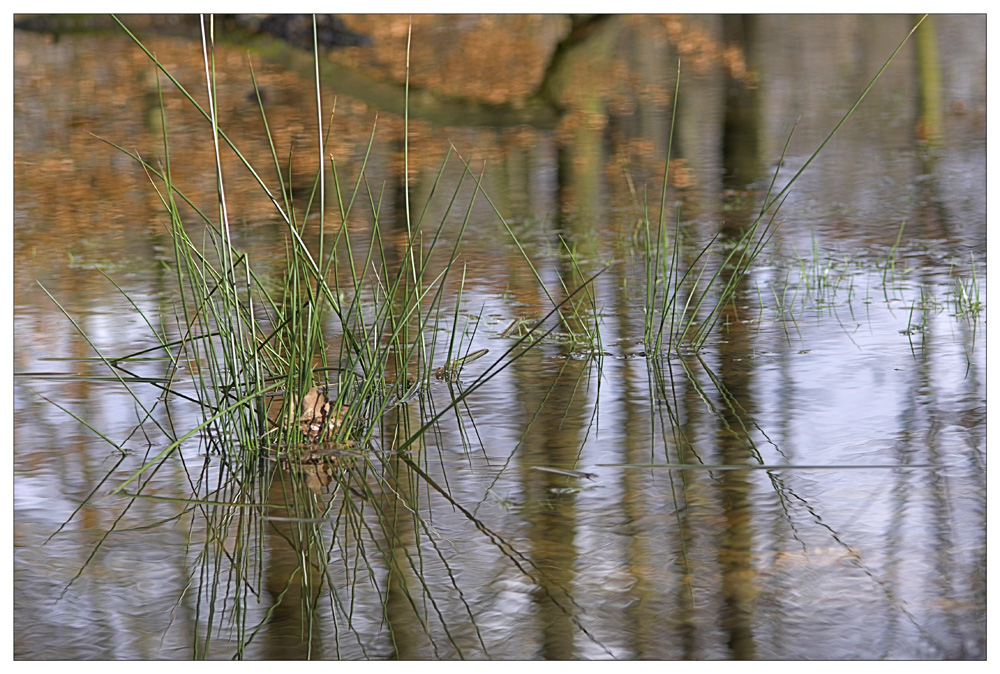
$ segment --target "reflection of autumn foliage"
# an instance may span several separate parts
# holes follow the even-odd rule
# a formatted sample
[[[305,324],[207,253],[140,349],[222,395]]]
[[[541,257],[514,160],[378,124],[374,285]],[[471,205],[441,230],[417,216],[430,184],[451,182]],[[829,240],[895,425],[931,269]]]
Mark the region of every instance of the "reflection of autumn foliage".
[[[755,83],[755,75],[747,70],[743,50],[734,45],[725,45],[711,36],[703,24],[689,17],[679,16],[667,16],[661,18],[661,23],[670,41],[686,64],[690,65],[694,72],[701,74],[717,64],[721,64],[732,78],[751,86]]]
[[[141,155],[158,169],[163,168],[163,142],[154,68],[145,55],[126,41],[110,40],[98,48],[82,48],[71,52],[73,77],[64,76],[67,66],[42,36],[20,36],[22,68],[17,79],[15,102],[16,134],[14,161],[17,193],[28,195],[47,215],[32,221],[35,227],[20,234],[56,234],[61,227],[73,230],[98,224],[103,232],[120,227],[134,228],[136,223],[125,204],[156,209],[157,197],[140,165],[94,137],[98,136]],[[285,179],[289,178],[301,196],[306,196],[317,167],[317,118],[312,94],[298,77],[257,63],[253,63]],[[215,186],[210,126],[166,80],[161,80],[174,180],[196,204],[214,217]],[[246,53],[221,49],[215,55],[218,71],[218,114],[221,126],[274,190],[278,183],[253,89]],[[339,101],[335,113],[324,122],[332,124],[328,154],[337,156],[340,168],[352,180],[376,118],[373,111]],[[270,218],[275,212],[256,183],[230,150],[223,150],[223,166],[231,215],[235,218]],[[152,47],[202,105],[206,105],[204,75],[199,64],[200,56],[188,40],[154,39]],[[401,129],[400,120],[388,116],[378,121],[381,137],[397,138]],[[334,109],[334,97],[328,94],[324,101],[328,113]],[[85,207],[91,214],[82,218],[77,210]]]
[[[561,119],[557,131],[557,139],[564,143],[571,142],[574,138],[574,132],[579,131],[595,133],[602,132],[607,125],[607,115],[602,111],[579,109],[570,109]]]
[[[15,198],[19,212],[16,245],[21,250],[42,250],[50,257],[79,256],[79,231],[99,231],[103,241],[139,246],[129,235],[141,227],[153,237],[162,234],[166,223],[158,198],[141,167],[91,134],[124,146],[161,168],[163,152],[155,72],[147,57],[127,40],[116,37],[75,37],[56,42],[37,34],[18,33],[15,43]],[[691,74],[722,66],[738,81],[754,82],[739,49],[722,45],[698,18],[645,16],[622,17],[623,35],[608,49],[594,49],[590,34],[582,35],[582,57],[569,65],[568,87],[559,93],[565,109],[555,137],[565,143],[602,136],[611,119],[632,117],[644,104],[665,112],[673,100],[673,55],[680,54]],[[517,106],[538,93],[560,42],[585,20],[559,15],[417,15],[412,17],[411,85],[464,99]],[[335,156],[341,183],[354,187],[376,118],[376,146],[365,172],[373,191],[391,194],[402,174],[402,118],[371,109],[365,102],[325,88],[323,105],[330,131],[325,165]],[[317,121],[312,83],[255,55],[252,60],[285,181],[293,186],[299,208],[308,197],[317,167]],[[412,181],[427,180],[439,167],[451,143],[478,168],[547,143],[548,133],[525,125],[506,128],[445,128],[414,116],[409,123],[409,168]],[[250,77],[248,55],[243,49],[220,47],[215,53],[220,124],[274,191],[278,183]],[[210,126],[170,84],[162,80],[174,180],[208,216],[217,219]],[[370,46],[330,51],[323,67],[358,66],[401,84],[405,77],[408,16],[344,16],[349,28],[372,37]],[[222,156],[230,218],[236,222],[273,222],[276,213],[257,184],[228,148]],[[189,38],[143,36],[157,56],[203,104],[207,103],[200,46]],[[643,161],[662,162],[663,141],[652,141],[632,132],[618,148]],[[635,42],[662,55],[652,76],[637,69],[629,46]],[[670,174],[676,186],[686,185],[681,164],[675,161]],[[608,162],[611,172],[619,172],[617,155]],[[580,153],[575,163],[593,158]]]
[[[569,31],[570,19],[561,15],[479,15],[465,16],[418,15],[412,17],[411,64],[411,84],[449,94],[496,103],[508,102],[531,95],[538,88],[557,42]],[[747,69],[742,48],[726,44],[711,35],[709,29],[696,17],[632,15],[624,17],[632,39],[647,43],[669,43],[695,74],[702,74],[719,65],[736,80],[752,86],[756,76]],[[377,69],[396,81],[404,81],[406,36],[411,17],[396,15],[351,15],[343,17],[351,29],[373,37],[369,47],[345,49],[334,53],[332,58],[353,65]],[[668,101],[670,93],[629,81],[627,64],[618,56],[608,66],[620,75],[616,80],[619,86],[607,90],[609,95],[622,95],[622,83],[635,96],[651,95]]]
[[[538,85],[552,49],[566,23],[565,17],[554,15],[482,15],[460,16],[418,15],[412,17],[411,65],[411,85],[497,104],[529,96]],[[341,50],[332,58],[379,69],[398,82],[405,78],[405,55],[407,31],[411,17],[395,15],[352,15],[343,17],[351,29],[373,37],[372,45],[366,48]]]
[[[742,46],[724,42],[717,17],[708,19],[685,16],[622,16],[623,32],[592,29],[601,22],[587,17],[549,16],[417,16],[412,18],[411,86],[469,100],[512,105],[542,98],[561,112],[556,129],[556,140],[564,146],[580,144],[581,134],[602,134],[612,117],[628,118],[644,107],[647,119],[652,109],[667,115],[673,103],[676,62],[680,57],[686,77],[700,78],[722,70],[735,82],[754,87],[756,75],[748,70]],[[351,29],[372,36],[372,47],[342,50],[331,56],[335,60],[381,73],[393,81],[402,82],[406,75],[403,55],[410,18],[405,16],[346,16]],[[633,45],[642,45],[637,49],[660,56],[654,69],[637,69]],[[678,164],[671,181],[677,188],[694,185],[694,173]],[[649,144],[649,159],[662,154],[663,140]]]

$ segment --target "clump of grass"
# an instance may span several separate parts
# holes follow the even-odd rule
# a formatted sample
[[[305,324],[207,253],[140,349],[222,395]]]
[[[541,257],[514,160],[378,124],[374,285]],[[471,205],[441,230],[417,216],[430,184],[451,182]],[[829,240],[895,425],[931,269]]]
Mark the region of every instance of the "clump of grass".
[[[968,279],[956,278],[952,279],[954,285],[952,296],[954,315],[975,320],[985,309],[985,304],[980,293],[981,283],[978,277],[976,261],[973,253],[970,253],[971,275]]]
[[[845,257],[836,251],[830,252],[821,251],[814,233],[812,241],[811,256],[804,256],[795,251],[798,266],[800,282],[804,285],[802,299],[804,307],[808,300],[814,308],[820,309],[837,306],[841,302],[846,302],[849,306],[853,289],[851,268],[854,255]],[[847,281],[847,298],[840,297],[845,281]]]
[[[883,298],[886,302],[890,302],[899,291],[900,282],[900,278],[906,271],[905,267],[899,265],[899,252],[906,223],[904,220],[900,225],[895,241],[887,253],[885,260],[881,262]]]
[[[644,337],[647,353],[655,354],[667,350],[676,350],[686,343],[696,350],[701,348],[732,300],[743,278],[775,232],[775,218],[780,207],[779,196],[766,202],[756,219],[733,241],[727,242],[722,261],[717,264],[708,254],[720,241],[720,234],[716,234],[702,247],[691,252],[693,260],[686,264],[685,242],[678,209],[671,234],[667,226],[667,191],[674,119],[672,119],[668,145],[668,159],[661,187],[660,214],[655,232],[651,227],[648,209],[644,208],[642,219],[642,251],[646,269]],[[676,116],[680,77],[678,73],[673,109]]]
[[[892,61],[924,20],[920,20],[900,43],[834,128],[781,189],[776,191],[777,169],[764,196],[758,215],[729,246],[722,261],[716,265],[706,254],[716,243],[718,234],[699,250],[693,251],[694,260],[686,265],[682,264],[684,243],[678,210],[671,238],[667,222],[667,188],[679,89],[679,64],[667,153],[667,162],[661,187],[660,214],[655,231],[651,228],[648,210],[644,209],[640,228],[643,234],[646,277],[644,339],[648,353],[677,349],[686,344],[697,350],[702,346],[715,326],[726,313],[727,306],[736,309],[732,302],[747,273],[776,230],[775,218],[787,193],[858,107]],[[794,129],[786,141],[777,165],[782,167]],[[825,277],[814,281],[828,283]]]
[[[175,252],[171,267],[177,278],[176,334],[143,315],[171,366],[159,385],[165,395],[142,411],[140,423],[158,423],[155,406],[196,405],[200,419],[193,429],[162,428],[167,440],[159,451],[123,475],[112,493],[131,499],[160,497],[147,493],[148,482],[166,460],[196,438],[217,458],[189,474],[192,494],[175,500],[191,518],[199,579],[196,606],[204,629],[192,644],[194,657],[209,657],[218,625],[234,629],[237,658],[244,655],[264,623],[294,600],[302,606],[298,614],[309,656],[318,618],[325,611],[350,623],[356,593],[373,584],[385,602],[389,587],[402,588],[406,601],[418,609],[435,654],[463,654],[452,633],[452,620],[480,635],[475,618],[453,574],[447,573],[464,616],[452,617],[439,607],[435,593],[411,579],[421,578],[425,551],[448,569],[448,555],[424,516],[420,493],[442,499],[467,514],[510,562],[533,579],[544,573],[457,503],[409,454],[446,413],[559,326],[570,326],[572,317],[597,319],[596,300],[589,289],[593,276],[568,289],[550,311],[520,331],[519,337],[443,409],[427,411],[420,396],[423,385],[440,378],[450,382],[483,353],[473,350],[461,323],[467,270],[456,259],[476,199],[483,196],[481,180],[466,166],[436,227],[423,219],[428,210],[412,221],[408,202],[405,211],[406,245],[393,266],[381,231],[382,195],[364,177],[372,140],[354,184],[347,184],[331,159],[333,195],[327,195],[326,160],[329,129],[325,133],[316,59],[317,148],[319,167],[304,208],[296,207],[258,94],[261,122],[269,140],[277,181],[272,189],[232,142],[217,115],[212,25],[202,24],[207,108],[123,24],[119,24],[160,71],[209,123],[218,191],[213,213],[202,211],[174,180],[163,92],[160,107],[163,141],[162,166],[147,163],[137,154],[111,144],[141,164],[162,202]],[[256,181],[283,224],[287,242],[283,275],[277,284],[259,278],[252,261],[233,241],[222,174],[222,148],[229,146]],[[260,562],[263,532],[276,532],[294,552],[298,565],[261,621],[253,624],[254,590],[264,584]],[[470,178],[476,183],[452,246],[440,245],[460,192]],[[346,228],[365,203],[373,225],[364,248],[354,249]],[[398,539],[400,527],[409,528],[420,554],[399,556],[382,543]],[[134,384],[121,372],[131,358],[100,356],[127,390]],[[575,333],[596,340],[586,321],[576,320]],[[329,226],[327,204],[335,203],[339,227]],[[182,362],[201,363],[181,382]],[[440,194],[446,155],[431,194]],[[199,219],[195,226],[181,215],[186,207]],[[331,570],[336,556],[348,561],[339,572]],[[417,408],[417,414],[394,414],[404,406]],[[305,224],[318,215],[318,231]],[[404,119],[404,138],[408,137],[408,112]],[[408,162],[408,142],[404,142],[404,161]]]

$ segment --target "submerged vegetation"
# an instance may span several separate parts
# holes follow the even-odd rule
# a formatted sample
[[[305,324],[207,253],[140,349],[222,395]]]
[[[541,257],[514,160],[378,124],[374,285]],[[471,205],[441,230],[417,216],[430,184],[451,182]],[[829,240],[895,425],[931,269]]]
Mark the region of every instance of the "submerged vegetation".
[[[167,79],[209,122],[217,198],[210,211],[185,194],[185,186],[174,180],[165,90],[161,92],[162,164],[115,145],[144,169],[169,221],[177,299],[175,316],[151,316],[130,300],[160,346],[127,355],[103,354],[81,325],[73,323],[134,402],[138,419],[134,435],[151,429],[165,440],[136,466],[124,460],[105,480],[119,497],[177,503],[180,511],[165,524],[185,523],[192,567],[184,593],[193,596],[202,632],[192,636],[194,657],[217,657],[220,639],[227,654],[244,658],[264,624],[285,619],[297,626],[308,656],[374,657],[356,624],[379,615],[396,644],[393,606],[409,606],[433,657],[489,657],[491,640],[471,589],[454,569],[455,545],[432,514],[446,508],[542,595],[559,619],[569,621],[603,656],[614,655],[582,622],[559,569],[528,556],[477,513],[486,502],[517,508],[505,495],[489,489],[475,505],[456,493],[442,463],[422,450],[444,421],[458,423],[462,439],[474,447],[478,431],[463,412],[474,394],[516,361],[549,344],[563,345],[571,356],[599,361],[609,353],[596,281],[605,273],[566,239],[560,240],[568,274],[549,282],[483,185],[483,175],[453,147],[447,151],[430,194],[444,213],[432,222],[432,203],[409,205],[408,118],[402,139],[405,200],[402,222],[385,222],[385,188],[368,182],[366,153],[354,181],[344,176],[332,151],[316,59],[317,171],[306,196],[293,190],[290,165],[279,156],[264,100],[255,84],[261,123],[268,132],[275,179],[243,157],[218,117],[212,30],[203,24],[206,105],[121,24]],[[836,127],[784,186],[771,179],[751,224],[736,237],[693,242],[667,200],[669,161],[654,218],[644,202],[632,256],[643,280],[642,349],[657,417],[649,421],[664,451],[656,466],[684,469],[672,498],[690,498],[687,469],[773,468],[755,443],[771,441],[716,378],[700,351],[741,318],[735,297],[767,254],[787,192],[860,103],[899,50],[901,44]],[[889,301],[897,274],[903,227],[895,246],[875,262],[814,250],[755,288],[761,306],[793,324],[808,310],[853,310],[879,292]],[[507,245],[516,248],[548,303],[540,313],[498,327],[491,348],[482,348],[483,310],[466,297],[471,270],[460,254],[467,226],[480,203],[488,202]],[[248,252],[240,249],[229,214],[222,156],[231,151],[237,155],[282,224],[286,245],[280,278],[262,275]],[[675,376],[695,382],[699,394],[737,439],[720,464],[705,465],[679,419]],[[970,278],[953,278],[951,313],[974,321],[984,308],[974,259]],[[585,489],[592,476],[574,465],[534,466],[551,479],[547,497],[554,501]],[[181,461],[191,493],[167,496],[155,478],[162,465]],[[284,542],[286,574],[280,578],[264,562],[266,540]],[[782,508],[791,511],[799,496],[779,475],[767,473]],[[194,428],[174,428],[170,409],[193,404],[202,419]],[[167,363],[162,378],[137,376],[134,365],[153,356]],[[856,287],[857,270],[874,265],[882,271],[882,288]],[[912,299],[907,328],[916,331],[931,302]],[[876,573],[838,540],[843,557],[872,577]],[[445,184],[446,166],[461,162],[461,177],[455,186]],[[137,389],[141,384],[156,388],[155,400]],[[127,442],[105,438],[125,456]],[[692,526],[676,509],[679,530]],[[362,237],[351,224],[370,222]],[[336,638],[320,639],[320,624]]]

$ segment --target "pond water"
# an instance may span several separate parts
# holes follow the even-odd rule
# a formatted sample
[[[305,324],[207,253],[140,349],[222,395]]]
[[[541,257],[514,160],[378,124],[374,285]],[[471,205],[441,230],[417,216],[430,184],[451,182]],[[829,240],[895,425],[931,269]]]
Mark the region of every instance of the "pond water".
[[[457,242],[462,252],[444,285],[448,319],[430,331],[440,354],[455,334],[466,351],[490,350],[451,380],[429,378],[419,396],[385,414],[369,446],[329,470],[287,470],[268,460],[250,470],[233,465],[206,434],[195,434],[144,477],[139,498],[111,491],[203,420],[195,405],[180,398],[158,401],[169,364],[157,358],[131,361],[125,384],[98,357],[137,353],[182,334],[170,222],[145,171],[111,142],[156,164],[165,157],[156,74],[148,58],[120,30],[14,34],[14,654],[17,659],[837,659],[984,659],[986,654],[986,177],[985,16],[934,16],[909,40],[851,117],[787,192],[762,248],[741,275],[724,261],[759,212],[774,174],[778,191],[806,164],[917,20],[906,16],[613,17],[592,24],[551,16],[420,16],[413,19],[406,183],[401,99],[408,19],[346,16],[347,27],[372,41],[324,55],[322,103],[339,180],[351,190],[363,168],[389,252],[403,257],[406,212],[441,226],[431,273],[439,273]],[[220,126],[272,187],[278,181],[249,71],[252,64],[295,207],[304,211],[316,171],[316,108],[309,52],[261,40],[220,45],[215,52]],[[732,279],[732,299],[712,314],[718,284],[692,313],[702,338],[657,351],[646,330],[649,278],[660,292],[675,281],[644,254],[644,212],[656,228],[668,147],[671,155],[664,236],[679,242],[673,269],[720,270],[719,285]],[[251,175],[227,152],[222,167],[235,244],[263,279],[282,277],[289,233]],[[172,177],[197,206],[217,220],[212,129],[175,88],[163,85]],[[204,104],[204,72],[197,28],[133,18],[150,50]],[[573,338],[563,324],[528,349],[510,325],[540,321],[581,280],[599,272],[581,306],[592,340]],[[365,250],[375,219],[364,187],[345,226],[356,254]],[[327,231],[340,230],[332,172],[327,166]],[[314,246],[321,225],[312,217],[304,236]],[[197,396],[194,386],[179,382],[174,392]]]

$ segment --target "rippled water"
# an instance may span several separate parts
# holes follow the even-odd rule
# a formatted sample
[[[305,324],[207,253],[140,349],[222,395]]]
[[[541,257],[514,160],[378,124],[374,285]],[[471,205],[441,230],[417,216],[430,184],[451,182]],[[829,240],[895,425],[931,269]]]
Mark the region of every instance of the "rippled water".
[[[195,435],[161,465],[136,499],[109,494],[140,466],[201,421],[193,405],[177,400],[147,419],[42,286],[105,354],[133,353],[157,344],[135,307],[178,334],[171,245],[155,193],[137,167],[86,131],[152,156],[161,150],[146,58],[120,36],[15,34],[14,644],[17,659],[352,658],[639,659],[981,659],[985,657],[986,317],[986,271],[984,18],[936,16],[946,117],[939,145],[917,143],[918,85],[915,51],[903,51],[863,105],[786,198],[774,232],[703,346],[656,354],[642,342],[646,270],[635,226],[643,198],[657,204],[678,51],[692,64],[683,76],[672,174],[688,181],[671,186],[690,262],[717,231],[711,262],[752,219],[795,119],[801,119],[777,182],[792,178],[910,27],[908,17],[771,17],[747,21],[742,53],[759,78],[753,105],[759,120],[741,131],[756,149],[750,162],[734,160],[726,134],[727,78],[710,45],[727,41],[731,25],[718,17],[623,18],[607,57],[632,89],[594,87],[605,112],[594,143],[578,130],[455,126],[413,120],[411,203],[423,207],[450,141],[463,159],[486,160],[485,186],[553,294],[578,279],[559,243],[568,240],[586,274],[608,267],[594,282],[601,331],[598,348],[551,337],[522,354],[449,411],[447,407],[515,344],[510,322],[538,320],[552,306],[491,208],[478,197],[461,242],[466,275],[459,326],[469,350],[490,349],[454,382],[433,380],[422,396],[386,416],[372,452],[325,487],[267,465],[249,479]],[[455,52],[480,40],[510,56],[507,66],[526,78],[566,31],[560,17],[509,19],[517,29],[476,18],[438,17],[418,21],[416,35],[453,35],[414,57],[429,86],[447,86],[426,72],[435,64],[458,69]],[[231,212],[238,242],[262,275],[281,275],[285,234],[251,182],[232,167]],[[289,68],[255,60],[282,150],[310,143],[311,82]],[[248,155],[267,160],[242,48],[219,50],[221,114]],[[202,123],[180,104],[168,103],[171,155],[192,195],[211,205],[215,185]],[[337,168],[354,180],[378,104],[334,89]],[[368,182],[385,190],[384,223],[401,214],[400,119],[380,114]],[[197,83],[199,51],[193,40],[152,36],[157,55]],[[439,223],[462,172],[451,158],[427,215]],[[339,55],[328,67],[378,66],[391,49],[380,45]],[[442,249],[453,245],[473,192],[462,187],[443,233]],[[386,450],[442,410],[442,418],[401,456]],[[316,519],[306,523],[284,519],[293,488]],[[130,366],[136,376],[162,378],[168,363],[151,359]],[[233,479],[246,481],[239,494],[274,508],[227,502]],[[141,403],[152,406],[161,392],[143,383],[129,383]],[[350,235],[363,244],[372,219],[360,211]],[[294,179],[305,190],[312,167],[304,149]],[[497,87],[494,97],[515,99],[526,86]],[[358,31],[378,30],[366,17],[354,17]],[[503,30],[534,45],[503,44]],[[451,324],[433,333],[447,342]],[[468,68],[487,68],[470,53]]]

